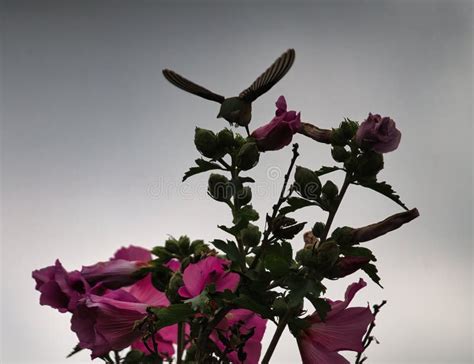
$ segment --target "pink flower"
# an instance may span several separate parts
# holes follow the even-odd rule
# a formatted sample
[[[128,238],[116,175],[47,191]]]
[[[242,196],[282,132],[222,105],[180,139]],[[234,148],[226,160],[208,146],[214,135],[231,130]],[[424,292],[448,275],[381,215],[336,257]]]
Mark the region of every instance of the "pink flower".
[[[168,306],[169,302],[165,294],[155,289],[152,285],[150,275],[129,288],[110,291],[101,296],[88,293],[79,303],[71,318],[71,329],[77,334],[80,347],[90,349],[92,353],[92,358],[99,357],[106,354],[112,350],[122,350],[134,344],[138,346],[143,334],[136,326],[136,322],[144,319],[147,315],[146,307],[153,306],[157,307]],[[167,327],[157,333],[159,352],[166,356],[172,354],[168,339],[177,328]]]
[[[146,265],[151,259],[151,255],[149,251],[143,248],[133,246],[126,248],[122,248],[116,252],[113,258],[106,262],[100,262],[93,265],[83,267],[81,271],[82,276],[92,285],[100,283],[102,286],[113,289],[133,284],[138,278],[133,274]]]
[[[192,298],[200,295],[209,284],[214,284],[217,292],[223,292],[228,289],[234,292],[237,288],[240,281],[240,276],[236,273],[230,272],[227,270],[230,262],[227,260],[213,256],[210,256],[194,264],[189,264],[184,271],[183,276],[183,280],[184,286],[180,287],[178,292],[181,297],[188,298]]]
[[[301,330],[297,338],[299,348],[303,363],[308,364],[316,363],[321,364],[348,364],[349,362],[337,352],[343,350],[349,350],[359,352],[363,351],[363,347],[362,340],[369,324],[374,320],[374,316],[368,307],[357,307],[347,308],[357,291],[366,286],[366,284],[361,278],[358,283],[353,283],[347,288],[344,301],[337,301],[333,302],[328,300],[331,306],[331,311],[328,313],[324,322],[321,321],[317,312],[305,319],[311,324],[308,328]]]
[[[49,306],[56,309],[61,313],[72,311],[76,308],[77,302],[90,288],[88,284],[82,277],[78,270],[70,273],[65,270],[59,260],[56,260],[55,265],[33,271],[32,275],[36,282],[36,289],[41,293],[40,298],[40,304]]]
[[[226,354],[228,359],[233,363],[258,364],[262,347],[261,343],[266,327],[267,320],[263,319],[252,311],[245,309],[236,309],[230,311],[218,325],[211,335],[210,338],[216,345],[220,351]]]
[[[294,134],[301,128],[301,122],[300,113],[296,113],[296,111],[287,111],[287,105],[284,96],[280,96],[276,102],[277,110],[274,118],[267,124],[258,128],[252,132],[251,136],[256,140],[259,150],[263,151],[278,150],[284,147],[290,143]]]
[[[370,112],[368,117],[359,127],[356,134],[356,140],[359,145],[364,146],[379,153],[387,153],[396,150],[401,140],[401,132],[397,129],[394,121],[388,117],[382,117],[378,114],[373,115]]]

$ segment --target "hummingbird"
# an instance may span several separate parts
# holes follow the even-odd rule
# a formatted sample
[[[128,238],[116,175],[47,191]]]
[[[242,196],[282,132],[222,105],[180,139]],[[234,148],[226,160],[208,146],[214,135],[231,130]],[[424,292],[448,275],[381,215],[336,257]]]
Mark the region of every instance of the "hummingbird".
[[[279,81],[282,79],[292,66],[295,58],[295,53],[294,49],[288,49],[264,72],[247,88],[237,96],[227,98],[221,95],[215,93],[187,79],[173,71],[168,69],[162,71],[164,76],[170,83],[183,90],[211,101],[221,104],[219,113],[216,118],[223,118],[228,121],[231,125],[237,124],[246,128],[248,133],[248,125],[251,119],[251,106],[252,102],[269,90]]]

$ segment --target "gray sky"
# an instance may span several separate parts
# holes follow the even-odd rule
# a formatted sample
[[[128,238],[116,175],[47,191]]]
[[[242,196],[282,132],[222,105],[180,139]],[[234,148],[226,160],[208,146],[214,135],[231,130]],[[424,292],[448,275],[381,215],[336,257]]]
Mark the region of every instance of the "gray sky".
[[[467,1],[380,1],[291,3],[252,2],[219,4],[181,1],[174,5],[153,1],[19,1],[3,2],[2,43],[2,301],[1,363],[66,363],[64,357],[77,342],[69,327],[69,316],[39,305],[30,271],[53,263],[58,256],[68,270],[109,258],[118,247],[132,243],[149,247],[164,241],[168,234],[208,239],[224,236],[215,226],[231,221],[227,209],[205,196],[206,176],[198,176],[182,184],[181,177],[198,155],[192,143],[195,125],[218,130],[225,124],[216,118],[217,106],[176,89],[163,79],[160,70],[168,66],[217,92],[232,96],[249,85],[278,55],[291,46],[296,49],[296,62],[288,75],[254,105],[252,129],[272,119],[276,97],[285,94],[289,107],[302,112],[302,119],[326,127],[336,126],[345,116],[362,121],[370,111],[393,117],[403,134],[399,150],[386,156],[386,169],[383,174],[410,207],[418,207],[422,217],[394,233],[367,244],[376,254],[384,291],[372,283],[358,294],[355,304],[389,302],[380,315],[375,333],[381,343],[368,349],[369,363],[469,363],[472,359],[472,126],[472,4]],[[350,189],[335,224],[359,226],[374,222],[401,210],[390,201],[356,187]],[[282,176],[277,168],[286,169],[292,150],[264,154],[254,176],[259,190],[255,205],[263,216],[277,198]],[[296,135],[302,155],[298,163],[312,169],[332,162],[328,148]],[[273,358],[275,364],[292,364],[300,360],[294,338],[286,332]],[[328,297],[341,299],[346,285],[364,275],[356,275],[329,285]],[[324,217],[318,210],[305,210],[296,216],[311,223]],[[67,363],[88,362],[88,354],[81,353]],[[303,245],[301,237],[292,242],[295,250]]]

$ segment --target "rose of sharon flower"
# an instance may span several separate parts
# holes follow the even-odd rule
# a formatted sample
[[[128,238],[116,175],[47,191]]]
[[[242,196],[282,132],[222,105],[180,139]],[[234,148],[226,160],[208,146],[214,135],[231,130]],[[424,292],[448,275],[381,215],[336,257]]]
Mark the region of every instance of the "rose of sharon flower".
[[[151,281],[151,276],[149,275],[128,288],[109,291],[101,296],[90,294],[80,301],[71,319],[71,329],[78,335],[80,348],[86,348],[92,350],[92,358],[100,357],[112,350],[122,350],[132,345],[141,350],[145,350],[141,343],[142,332],[136,327],[136,322],[143,319],[147,316],[147,307],[157,307],[168,306],[169,302],[165,294],[155,289]],[[176,338],[176,326],[164,327],[157,333],[158,351],[166,358],[174,353],[172,345],[174,341],[170,338]]]
[[[188,298],[192,298],[200,295],[209,284],[214,284],[217,292],[223,292],[228,289],[234,292],[237,288],[240,281],[240,276],[236,273],[228,271],[228,267],[231,263],[227,260],[213,256],[210,256],[194,264],[189,264],[184,271],[183,276],[183,286],[179,288],[178,293],[181,297]]]
[[[217,325],[215,330],[211,333],[210,338],[216,345],[221,352],[226,353],[227,358],[233,363],[238,364],[242,363],[249,364],[258,364],[262,347],[261,343],[266,327],[267,320],[263,319],[258,315],[251,311],[246,309],[234,309],[229,312],[221,322]],[[224,337],[226,343],[221,342]]]
[[[274,118],[267,124],[253,131],[251,135],[256,141],[259,150],[261,151],[278,150],[288,145],[291,141],[294,134],[298,131],[301,126],[301,122],[300,113],[296,113],[296,111],[287,111],[287,105],[284,96],[280,96],[276,103],[277,110]]]
[[[401,132],[397,129],[394,121],[388,117],[382,117],[378,114],[373,115],[370,112],[368,117],[359,127],[356,134],[356,140],[359,145],[366,146],[379,153],[387,153],[396,150],[401,140]]]
[[[133,274],[146,265],[151,259],[151,255],[148,250],[135,246],[131,246],[127,248],[122,248],[116,252],[113,258],[106,262],[100,262],[90,266],[84,266],[81,271],[82,276],[92,285],[100,283],[105,287],[113,289],[133,284],[137,279]]]
[[[366,284],[361,278],[358,283],[353,283],[347,288],[344,301],[337,301],[333,302],[328,300],[332,310],[327,314],[325,322],[321,321],[317,312],[305,319],[311,323],[309,327],[300,331],[297,340],[302,360],[304,364],[349,364],[349,361],[339,354],[338,351],[345,350],[349,350],[359,352],[363,351],[363,346],[362,339],[370,323],[374,320],[374,316],[368,307],[357,307],[347,308],[357,291],[366,286]]]
[[[40,304],[49,306],[56,309],[61,313],[72,312],[76,307],[77,303],[90,288],[87,282],[78,271],[67,272],[62,265],[59,260],[56,260],[55,265],[33,271],[32,275],[36,282],[36,289],[41,293],[40,298]]]

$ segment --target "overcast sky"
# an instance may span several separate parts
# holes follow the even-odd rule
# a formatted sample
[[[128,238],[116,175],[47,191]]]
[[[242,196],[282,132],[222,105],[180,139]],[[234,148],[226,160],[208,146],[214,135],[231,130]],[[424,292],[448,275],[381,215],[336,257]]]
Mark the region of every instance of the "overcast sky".
[[[2,47],[2,303],[2,364],[88,362],[87,352],[66,361],[64,357],[78,341],[69,329],[69,316],[39,305],[30,271],[53,263],[59,257],[68,270],[109,258],[119,246],[134,244],[150,247],[163,242],[169,234],[208,239],[225,236],[215,226],[231,221],[227,209],[205,195],[206,176],[198,176],[182,184],[180,179],[198,155],[192,142],[195,125],[218,130],[226,123],[217,117],[217,105],[175,89],[162,78],[161,69],[170,67],[213,90],[230,96],[241,91],[288,47],[296,48],[296,62],[288,75],[254,105],[252,129],[272,119],[276,97],[285,95],[290,108],[301,112],[303,120],[325,127],[335,126],[345,117],[362,121],[370,111],[393,117],[403,135],[399,150],[388,155],[382,177],[391,183],[409,207],[418,207],[422,217],[397,231],[366,245],[376,253],[384,290],[371,283],[358,296],[353,304],[379,303],[383,299],[389,300],[379,317],[375,334],[382,344],[370,346],[368,363],[467,363],[472,361],[472,261],[472,4],[467,1],[371,1],[302,3],[278,2],[203,3],[178,1],[175,5],[152,1],[19,1],[3,2]],[[400,211],[395,203],[360,188],[351,187],[334,223],[359,227]],[[259,190],[255,205],[262,217],[273,206],[292,152],[289,148],[263,155],[254,175]],[[296,135],[302,155],[298,163],[315,169],[331,162],[329,148]],[[294,338],[286,331],[272,362],[276,364],[292,364],[300,361]],[[329,285],[328,297],[341,300],[346,286],[364,275],[358,274]],[[306,209],[296,216],[311,223],[324,217],[319,211]],[[300,236],[292,242],[295,251],[304,245]]]

